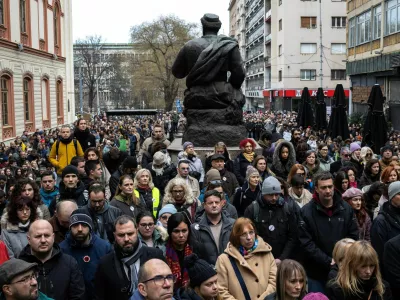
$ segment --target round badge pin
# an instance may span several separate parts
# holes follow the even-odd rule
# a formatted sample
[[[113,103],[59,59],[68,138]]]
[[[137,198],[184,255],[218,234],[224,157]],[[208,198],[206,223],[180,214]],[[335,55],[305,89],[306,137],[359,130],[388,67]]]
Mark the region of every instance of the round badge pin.
[[[133,212],[134,211],[134,207],[132,206],[130,206],[130,210]]]
[[[274,225],[270,225],[269,228],[270,231],[274,231],[275,229]]]

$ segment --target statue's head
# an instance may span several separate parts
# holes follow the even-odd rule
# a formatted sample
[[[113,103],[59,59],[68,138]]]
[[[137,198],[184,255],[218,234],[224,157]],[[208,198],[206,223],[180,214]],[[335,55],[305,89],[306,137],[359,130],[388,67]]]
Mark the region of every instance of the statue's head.
[[[222,25],[218,15],[207,13],[201,18],[201,22],[203,27],[203,34],[206,32],[213,32],[218,33],[218,32]]]

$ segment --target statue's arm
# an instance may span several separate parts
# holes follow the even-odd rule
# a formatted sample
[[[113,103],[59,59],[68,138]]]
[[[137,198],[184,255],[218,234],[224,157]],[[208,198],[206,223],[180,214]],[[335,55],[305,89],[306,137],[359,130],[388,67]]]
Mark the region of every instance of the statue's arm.
[[[177,78],[181,79],[187,76],[187,70],[185,52],[186,52],[185,49],[187,47],[183,47],[179,52],[175,61],[172,67],[172,74]]]
[[[229,69],[231,73],[230,80],[229,80],[233,87],[238,88],[240,88],[245,78],[245,71],[243,65],[243,61],[241,57],[240,52],[238,47],[237,47],[231,51],[231,55],[229,62]]]

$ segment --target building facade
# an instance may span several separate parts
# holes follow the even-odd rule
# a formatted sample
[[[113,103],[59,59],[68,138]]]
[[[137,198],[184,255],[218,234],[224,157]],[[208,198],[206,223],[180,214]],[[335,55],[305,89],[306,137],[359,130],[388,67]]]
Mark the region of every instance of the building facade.
[[[5,141],[20,135],[25,131],[34,132],[36,128],[46,129],[73,122],[75,114],[75,105],[73,89],[73,77],[71,1],[63,0],[0,0],[0,69],[1,105],[0,140]]]
[[[400,129],[400,120],[398,117],[400,110],[400,1],[396,0],[374,0],[359,2],[361,1],[350,0],[347,4],[348,29],[347,30],[347,48],[348,57],[347,70],[352,86],[352,101],[354,112],[366,112],[368,108],[367,103],[370,92],[373,85],[378,84],[381,86],[383,93],[386,98],[387,117],[392,123],[394,129]]]
[[[274,109],[279,110],[297,110],[303,87],[309,87],[311,97],[315,95],[318,88],[322,86],[325,91],[329,111],[330,99],[333,95],[336,85],[340,83],[344,86],[346,95],[349,96],[349,82],[346,76],[346,2],[338,0],[321,1],[309,0],[245,0],[244,6],[245,12],[245,52],[244,56],[246,72],[246,81],[245,85],[246,105],[245,109],[250,111]]]

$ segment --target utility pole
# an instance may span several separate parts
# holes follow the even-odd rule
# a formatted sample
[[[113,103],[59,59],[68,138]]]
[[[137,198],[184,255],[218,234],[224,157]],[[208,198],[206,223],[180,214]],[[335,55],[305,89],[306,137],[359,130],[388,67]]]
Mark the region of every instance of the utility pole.
[[[323,88],[323,52],[322,35],[322,4],[321,0],[319,0],[319,15],[320,39],[320,87]]]
[[[100,112],[100,107],[99,92],[99,84],[98,80],[99,81],[97,77],[97,85],[96,92],[97,108],[97,114],[101,113]]]
[[[83,77],[82,73],[81,66],[79,66],[79,87],[80,103],[80,113],[83,114]]]

